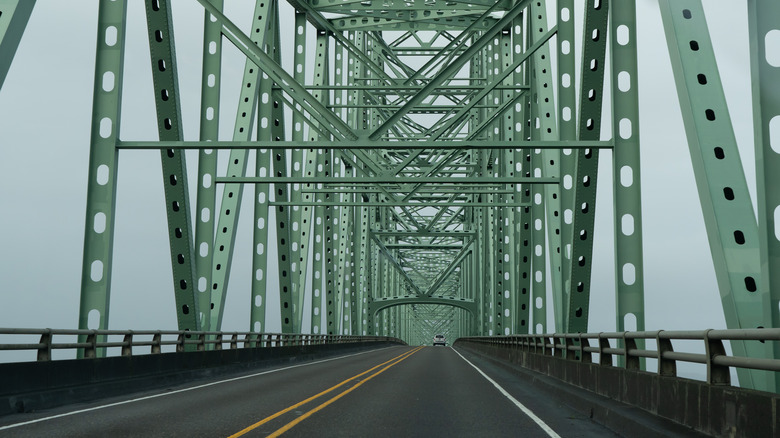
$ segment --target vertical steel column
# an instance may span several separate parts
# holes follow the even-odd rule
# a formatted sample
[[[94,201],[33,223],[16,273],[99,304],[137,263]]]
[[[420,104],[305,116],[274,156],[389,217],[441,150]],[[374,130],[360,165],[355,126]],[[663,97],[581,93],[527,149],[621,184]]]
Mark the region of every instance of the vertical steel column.
[[[225,299],[227,294],[241,203],[242,203],[244,184],[224,184],[219,211],[212,259],[211,286],[211,314],[209,326],[211,330],[220,330],[225,306]],[[239,99],[232,137],[234,141],[246,141],[251,139],[254,117],[257,110],[261,73],[258,67],[247,59],[245,63],[243,78],[240,87]],[[264,2],[258,2],[254,11],[252,26],[252,43],[262,48],[267,37],[269,6]],[[245,175],[248,163],[248,150],[244,149],[230,151],[226,174],[233,177]],[[266,101],[271,94],[264,94]]]
[[[36,0],[4,0],[0,5],[0,89],[1,89],[15,54],[35,5]]]
[[[275,208],[278,263],[278,273],[280,300],[281,327],[283,333],[293,333],[295,326],[294,302],[292,295],[292,282],[293,274],[291,270],[290,250],[291,246],[290,237],[291,232],[289,207],[280,205]],[[274,127],[273,141],[281,141],[285,139],[285,126],[284,121],[283,98],[281,90],[275,89],[271,96],[273,111],[273,116],[269,123]],[[280,34],[281,23],[279,17],[279,3],[274,2],[271,20],[274,31],[273,58],[277,64],[281,64],[281,53],[282,49]],[[273,175],[278,178],[288,176],[287,155],[285,149],[272,149]],[[289,202],[289,188],[285,183],[273,185],[274,200],[278,202]]]
[[[268,269],[268,244],[270,184],[255,184],[253,232],[252,275],[251,285],[250,320],[250,330],[257,332],[266,331],[266,315]],[[268,122],[273,117],[273,109],[268,103],[260,105],[258,113],[258,139],[270,139],[274,132]],[[256,151],[256,172],[258,176],[267,176],[271,171],[271,150],[266,149]],[[268,79],[260,79],[260,93],[270,96],[272,92],[272,81]]]
[[[118,152],[115,148],[119,134],[126,20],[126,1],[102,0],[99,4],[91,133],[90,140],[90,155],[81,285],[78,329],[108,329],[113,245],[116,204],[116,190],[118,159]],[[84,342],[87,336],[80,336],[80,342]]]
[[[488,249],[486,256],[489,261],[489,269],[486,283],[491,302],[491,317],[492,321],[491,328],[493,335],[502,335],[504,331],[503,320],[503,313],[504,307],[502,290],[499,275],[502,271],[503,262],[499,256],[500,238],[498,223],[500,216],[496,208],[491,206],[484,208],[486,216],[485,242]],[[491,83],[502,65],[501,52],[501,42],[505,28],[486,47],[487,54],[486,71],[487,84]],[[499,149],[488,150],[486,176],[497,177],[503,176]],[[502,139],[501,120],[494,120],[488,125],[487,134],[488,141],[497,141]],[[487,96],[486,103],[493,104],[501,95],[495,90],[491,90]],[[486,201],[490,204],[495,204],[498,199],[496,194],[486,194]],[[487,117],[488,110],[481,111],[483,119]]]
[[[349,265],[349,258],[350,244],[349,239],[350,213],[351,207],[343,206],[336,207],[337,217],[337,231],[336,235],[337,249],[334,259],[337,276],[336,287],[336,306],[340,317],[338,321],[338,334],[350,334],[349,329],[351,323],[350,318],[350,303],[349,299],[350,287],[350,275],[351,269]],[[334,172],[334,176],[352,176],[352,168],[339,164],[340,169]],[[343,204],[351,201],[345,193],[339,193],[339,202]]]
[[[266,322],[267,285],[270,271],[268,262],[269,208],[269,203],[271,195],[271,184],[255,184],[254,191],[253,241],[250,316],[250,329],[257,332],[267,331]],[[273,123],[275,116],[280,110],[272,105],[273,87],[273,80],[262,74],[259,81],[257,96],[261,97],[258,102],[257,137],[260,140],[270,141],[283,135],[283,126]],[[266,20],[267,24],[263,30],[256,28],[256,33],[264,34],[261,48],[276,58],[277,39],[278,35],[277,28],[279,23],[275,20]],[[256,153],[256,174],[262,177],[270,175],[272,171],[272,149],[258,149]],[[276,9],[275,0],[265,5],[266,9],[261,17],[266,17],[273,14]]]
[[[729,328],[745,328],[768,327],[772,324],[769,284],[761,279],[760,239],[757,225],[711,42],[705,15],[700,0],[660,1],[662,16],[695,175],[726,321]],[[774,376],[764,372],[739,370],[738,375],[741,387],[765,390],[775,390]],[[760,358],[774,357],[772,345],[732,341],[734,354]]]
[[[574,190],[574,205],[567,207],[573,211],[573,235],[564,237],[572,242],[571,273],[566,332],[587,332],[591,273],[598,162],[599,153],[597,149],[575,150],[576,172],[571,179]],[[603,88],[609,0],[600,0],[586,3],[583,44],[582,75],[580,102],[579,136],[580,140],[599,140],[602,115]]]
[[[290,251],[292,299],[294,316],[293,331],[301,334],[304,304],[306,293],[306,278],[308,257],[309,229],[311,214],[311,207],[297,205],[305,197],[301,191],[303,187],[310,187],[310,184],[292,184],[290,190],[290,200],[293,204],[290,208]],[[296,10],[294,15],[293,70],[293,77],[299,84],[305,84],[307,49],[307,27],[306,14]],[[313,154],[307,154],[309,161],[304,160],[304,150],[298,148],[291,150],[291,171],[293,175],[312,175],[313,170]],[[292,118],[292,141],[303,142],[305,126],[303,114],[298,111],[293,111]],[[300,110],[300,106],[296,105],[296,110]]]
[[[500,274],[501,289],[504,299],[504,334],[512,334],[517,332],[514,324],[516,308],[516,303],[519,299],[516,293],[516,284],[515,269],[517,262],[515,247],[516,234],[515,229],[515,207],[503,207],[499,210],[502,231],[501,236],[502,262],[503,268]],[[506,70],[511,64],[514,47],[513,34],[514,26],[510,25],[507,32],[502,35],[502,67]],[[515,111],[513,106],[502,115],[502,136],[505,141],[516,141],[515,126]],[[516,171],[516,155],[513,149],[505,149],[500,152],[503,160],[502,171],[507,177],[514,177],[520,173]],[[519,98],[517,91],[512,89],[514,82],[514,73],[503,80],[503,85],[508,88],[502,92],[501,100],[518,102]],[[500,196],[502,203],[506,202],[514,204],[519,196],[517,192],[520,184],[509,186],[514,193]],[[456,315],[463,315],[459,311]]]
[[[643,257],[642,248],[642,224],[639,129],[638,84],[636,26],[636,1],[621,1],[610,3],[611,13],[610,45],[611,55],[611,91],[613,111],[612,136],[614,140],[613,160],[614,220],[616,275],[616,331],[643,331],[645,327]],[[637,348],[643,348],[643,341]],[[634,320],[632,325],[630,320],[632,316]]]
[[[576,92],[575,49],[574,0],[558,0],[557,67],[558,128],[560,140],[577,140]],[[575,201],[574,187],[572,183],[576,170],[576,154],[570,149],[564,149],[559,156],[559,176],[563,182],[559,185],[561,212],[561,217],[559,221],[561,238],[560,257],[561,280],[562,286],[560,291],[553,291],[555,303],[555,331],[564,332],[567,325],[569,294],[571,287],[571,266],[573,226],[573,216],[572,207]]]
[[[325,218],[325,207],[319,206],[313,208],[313,216],[308,228],[312,233],[311,240],[313,260],[312,259],[311,290],[311,333],[318,334],[323,333],[323,319],[322,308],[325,273],[325,259],[326,255],[324,250]],[[323,86],[329,84],[328,56],[329,52],[329,38],[325,32],[318,31],[316,38],[315,61],[313,80],[313,86]],[[307,174],[312,174],[319,177],[324,176],[329,177],[330,173],[327,167],[328,162],[325,151],[321,149],[315,150],[309,149],[308,154],[308,160],[313,160],[313,167],[307,170]],[[307,192],[303,197],[307,201],[314,197],[317,202],[331,202],[330,193],[317,193],[312,196],[312,192]],[[314,90],[312,95],[323,104],[327,104],[331,98],[328,90]],[[312,141],[318,140],[320,136],[315,130],[310,130],[308,138]],[[312,189],[311,184],[306,184],[307,188]],[[302,236],[305,237],[305,231],[301,231]],[[300,281],[306,281],[304,276]]]
[[[780,25],[777,19],[780,15],[780,2],[752,1],[748,3],[748,10],[754,126],[756,159],[759,240],[760,244],[763,287],[767,287],[770,292],[770,302],[772,323],[771,327],[780,327],[780,225],[777,221],[780,204],[780,99],[770,90],[775,90],[780,82]],[[780,358],[780,342],[774,342],[774,358]],[[780,380],[775,375],[775,392],[780,392]]]
[[[530,272],[531,296],[532,333],[546,333],[547,321],[547,283],[546,279],[547,265],[546,225],[545,218],[544,187],[537,185],[531,185],[531,211],[530,224],[531,228],[529,238],[531,245],[531,268]],[[541,150],[529,150],[530,160],[531,176],[541,176],[544,165],[544,157]],[[539,95],[535,93],[532,98],[531,123],[539,123]],[[531,135],[534,140],[539,140],[540,130],[541,125],[531,126]],[[539,80],[534,74],[533,83]]]
[[[199,306],[194,271],[194,259],[191,217],[185,155],[183,150],[166,149],[161,151],[162,170],[167,216],[177,318],[179,329],[199,330],[200,326],[199,315]],[[175,55],[175,46],[170,4],[167,0],[150,0],[145,3],[155,97],[159,137],[161,141],[182,141],[181,111],[178,96],[178,81]]]
[[[335,219],[338,208],[326,205],[323,218],[324,228],[325,286],[326,312],[326,333],[330,335],[339,334],[339,321],[341,312],[338,306],[337,287],[337,281],[338,269],[336,263],[336,240],[333,234],[336,232]],[[334,155],[332,150],[326,153],[324,158],[323,169],[330,174],[334,174]],[[339,78],[339,74],[336,70],[336,77]]]
[[[531,190],[531,184],[515,185],[515,198],[528,206],[513,208],[515,225],[514,233],[515,237],[514,253],[517,261],[516,268],[511,274],[516,277],[513,293],[517,296],[514,302],[514,311],[515,315],[513,332],[520,334],[529,333],[531,312],[529,306],[531,294],[531,264],[532,260],[531,233],[530,224],[532,220],[530,204],[532,199]],[[518,146],[522,146],[522,142],[530,139],[530,127],[528,123],[530,112],[530,95],[533,93],[525,92],[518,99],[514,106],[514,140]],[[522,53],[526,47],[524,15],[521,15],[513,21],[513,53]],[[531,156],[528,149],[514,149],[513,153],[515,165],[520,176],[525,177],[531,177]],[[516,88],[529,85],[528,76],[529,69],[526,62],[512,73],[513,83]]]
[[[198,162],[197,197],[195,215],[195,255],[196,261],[195,270],[196,274],[201,326],[201,330],[210,330],[211,310],[211,288],[214,229],[214,219],[216,208],[216,192],[217,152],[213,150],[199,150]],[[219,133],[222,50],[221,25],[211,20],[211,14],[204,11],[204,31],[201,91],[200,126],[200,141],[217,141]],[[212,4],[221,11],[223,7],[223,0],[210,0]]]
[[[370,240],[368,233],[370,232],[369,221],[369,208],[365,207],[361,207],[355,210],[359,217],[356,221],[356,232],[357,244],[355,261],[357,265],[356,280],[356,304],[355,309],[357,324],[357,334],[361,335],[365,335],[368,322],[367,310],[370,293],[370,271],[371,265],[368,251],[368,247]]]

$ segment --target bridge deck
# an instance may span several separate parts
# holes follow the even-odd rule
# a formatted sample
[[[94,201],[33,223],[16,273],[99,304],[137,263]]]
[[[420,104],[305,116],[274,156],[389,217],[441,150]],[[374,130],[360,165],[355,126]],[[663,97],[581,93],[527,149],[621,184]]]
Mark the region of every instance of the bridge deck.
[[[614,427],[637,427],[646,432],[645,436],[697,436],[667,423],[636,412],[590,395],[561,396],[562,392],[540,384],[540,377],[528,378],[466,351],[445,347],[393,347],[307,363],[262,369],[252,373],[195,382],[185,385],[41,412],[0,417],[0,436],[140,436],[152,434],[158,436],[228,436],[245,432],[247,436],[268,436],[282,430],[286,436],[466,436],[582,437],[618,435],[591,419],[594,407],[587,413],[582,413],[582,404],[592,403],[597,411],[610,410]],[[506,392],[498,389],[477,370],[482,371]],[[581,401],[570,405],[562,403],[562,398]],[[632,412],[627,417],[620,409]]]

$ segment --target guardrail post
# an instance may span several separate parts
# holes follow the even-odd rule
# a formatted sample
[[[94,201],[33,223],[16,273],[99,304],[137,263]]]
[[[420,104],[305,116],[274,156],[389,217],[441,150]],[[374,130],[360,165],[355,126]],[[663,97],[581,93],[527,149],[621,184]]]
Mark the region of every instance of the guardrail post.
[[[234,333],[231,338],[230,345],[230,349],[237,349],[238,347],[238,334],[236,333]]]
[[[592,353],[585,348],[590,348],[590,343],[589,338],[583,337],[583,333],[579,333],[579,340],[580,352],[579,361],[585,363],[593,363]]]
[[[121,356],[132,356],[133,336],[133,331],[128,331],[124,336],[121,351]]]
[[[37,351],[37,361],[47,361],[51,360],[51,352],[52,336],[51,329],[46,329],[41,335],[39,343],[40,345]]]
[[[574,342],[572,338],[568,336],[565,336],[564,339],[565,350],[564,351],[564,356],[566,360],[575,361],[577,357],[576,351],[572,347],[574,346]]]
[[[659,375],[666,376],[675,377],[677,376],[676,367],[676,361],[664,357],[665,353],[674,351],[671,340],[661,336],[662,330],[657,332],[656,336],[658,355],[658,371]]]
[[[84,358],[96,358],[97,335],[96,330],[91,330],[86,339],[86,343],[90,345],[85,347],[84,352]]]
[[[185,351],[185,346],[186,332],[180,332],[177,338],[176,353],[180,353]]]
[[[710,329],[704,332],[704,338],[707,356],[707,383],[714,385],[730,385],[730,371],[728,366],[723,366],[715,364],[713,360],[716,356],[726,356],[725,349],[721,340],[714,340],[709,338]]]
[[[161,353],[161,339],[162,335],[160,331],[157,331],[153,336],[151,348],[151,353],[153,354],[157,354]]]
[[[220,331],[220,333],[216,335],[215,339],[214,350],[222,350],[223,335]],[[201,351],[205,350],[206,344],[205,346],[206,336],[204,333],[199,336],[199,341],[198,350]]]
[[[637,346],[636,339],[627,336],[628,332],[624,332],[623,335],[624,355],[625,361],[625,368],[628,370],[641,370],[640,359],[638,356],[632,356],[630,353],[631,350],[636,350]]]
[[[610,348],[609,339],[605,337],[604,338],[600,332],[598,340],[599,344],[599,364],[606,366],[612,366],[612,355],[604,352],[604,348]]]

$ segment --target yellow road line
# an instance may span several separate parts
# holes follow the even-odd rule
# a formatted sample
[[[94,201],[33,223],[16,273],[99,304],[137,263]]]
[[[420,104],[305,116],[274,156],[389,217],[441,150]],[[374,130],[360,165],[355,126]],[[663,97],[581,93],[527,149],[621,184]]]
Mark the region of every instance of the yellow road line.
[[[420,346],[410,352],[404,357],[386,366],[382,369],[330,399],[302,415],[266,437],[269,438],[274,438],[279,436],[315,413],[323,409],[337,400],[356,389],[363,384],[406,359],[424,347]]]
[[[280,411],[258,422],[253,424],[238,432],[228,437],[229,438],[233,438],[241,436],[280,416],[328,393],[384,365],[402,358],[399,361],[418,351],[422,347],[418,347],[415,349],[411,350],[373,367],[363,372],[341,382],[336,385],[306,399],[298,403]]]

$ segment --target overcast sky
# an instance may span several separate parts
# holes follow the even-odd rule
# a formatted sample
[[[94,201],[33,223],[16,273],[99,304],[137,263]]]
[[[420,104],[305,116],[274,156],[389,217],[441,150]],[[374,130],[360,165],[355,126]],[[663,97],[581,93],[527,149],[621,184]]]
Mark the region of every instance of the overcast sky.
[[[0,210],[2,214],[0,233],[0,326],[77,328],[85,210],[97,14],[97,1],[39,0],[0,95]],[[717,288],[656,0],[639,0],[639,52],[645,280],[647,329],[685,329],[726,328]],[[158,152],[122,151],[119,161],[116,227],[110,329],[176,329],[159,158]],[[706,0],[705,7],[732,117],[753,197],[755,192],[746,11],[745,0]],[[157,139],[142,2],[130,1],[121,137],[125,139]],[[589,331],[614,331],[614,280],[611,205],[611,153],[602,153]],[[202,11],[193,0],[174,0],[175,22],[185,137],[197,140],[202,30]],[[244,216],[239,235],[223,330],[248,330],[251,228]],[[224,100],[235,102],[244,61],[225,43],[226,58]],[[242,28],[248,26],[250,14],[238,15],[248,1],[229,0],[229,13]],[[230,138],[235,104],[223,105],[222,138]],[[196,171],[196,154],[188,154],[189,171]],[[252,210],[245,205],[245,216]]]

